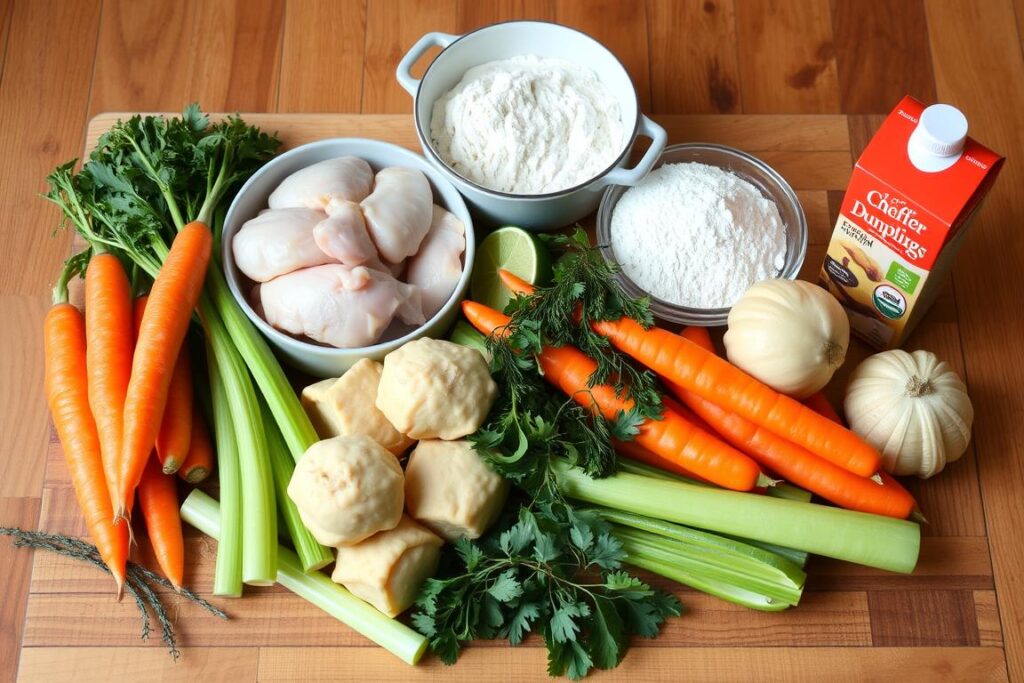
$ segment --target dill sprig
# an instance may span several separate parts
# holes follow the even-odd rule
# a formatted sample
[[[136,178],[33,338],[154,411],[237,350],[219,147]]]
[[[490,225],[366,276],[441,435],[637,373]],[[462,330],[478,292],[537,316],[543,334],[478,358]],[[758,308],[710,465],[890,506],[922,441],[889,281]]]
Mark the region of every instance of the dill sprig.
[[[140,611],[141,625],[141,639],[147,640],[150,632],[150,610],[160,624],[162,640],[176,661],[180,656],[171,620],[166,609],[153,588],[154,584],[174,590],[170,582],[144,567],[129,561],[126,568],[126,588]],[[103,561],[96,547],[82,540],[64,535],[33,531],[10,527],[0,527],[0,535],[12,536],[14,546],[45,550],[88,563],[109,574],[110,570]],[[227,614],[190,590],[183,588],[179,594],[219,618],[227,620]]]

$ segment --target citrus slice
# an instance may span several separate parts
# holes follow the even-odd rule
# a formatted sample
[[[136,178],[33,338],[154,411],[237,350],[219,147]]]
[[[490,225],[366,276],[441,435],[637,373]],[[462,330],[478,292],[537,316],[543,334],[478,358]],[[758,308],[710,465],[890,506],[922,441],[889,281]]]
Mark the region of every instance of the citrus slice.
[[[511,298],[511,293],[501,282],[498,271],[504,269],[533,284],[545,284],[551,275],[551,258],[545,247],[527,231],[517,227],[507,226],[498,229],[488,235],[478,247],[470,284],[472,300],[502,311]]]

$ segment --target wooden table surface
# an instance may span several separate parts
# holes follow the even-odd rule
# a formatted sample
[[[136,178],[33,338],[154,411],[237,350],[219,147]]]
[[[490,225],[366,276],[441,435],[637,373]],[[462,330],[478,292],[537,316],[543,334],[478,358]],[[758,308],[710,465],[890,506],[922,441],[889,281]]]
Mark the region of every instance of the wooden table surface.
[[[636,2],[547,0],[401,2],[394,0],[56,0],[0,0],[0,306],[8,323],[0,328],[0,524],[78,533],[83,531],[44,406],[40,333],[49,287],[69,247],[70,235],[53,235],[58,212],[37,197],[52,166],[82,153],[87,122],[102,111],[174,110],[195,99],[210,111],[408,114],[411,102],[392,77],[397,60],[423,32],[456,32],[511,18],[543,18],[582,28],[616,51],[634,78],[644,110],[670,126],[673,140],[720,139],[769,159],[799,189],[813,228],[807,274],[818,261],[853,161],[884,115],[904,93],[960,106],[979,140],[1011,157],[958,258],[951,283],[908,346],[931,348],[964,375],[977,410],[975,433],[969,453],[935,480],[914,486],[933,524],[925,528],[921,565],[912,577],[898,577],[815,560],[802,606],[774,616],[744,611],[691,591],[681,594],[690,612],[670,626],[663,639],[634,649],[616,675],[640,680],[865,679],[1024,679],[1024,548],[1017,527],[1024,518],[1024,366],[1021,360],[1024,303],[1017,274],[1024,265],[1024,171],[1018,162],[1024,152],[1024,0],[729,0]],[[444,670],[434,661],[414,671],[281,590],[252,590],[243,601],[226,605],[238,618],[226,625],[181,607],[179,626],[187,645],[183,661],[173,665],[159,645],[139,643],[133,606],[113,603],[102,576],[50,556],[19,550],[0,540],[4,590],[0,596],[0,681],[74,679],[405,679],[445,675],[459,680],[544,678],[542,648],[471,647],[457,668]],[[320,118],[346,130],[407,135],[401,116]],[[190,555],[208,564],[211,542],[193,535]],[[192,567],[200,591],[205,571]]]

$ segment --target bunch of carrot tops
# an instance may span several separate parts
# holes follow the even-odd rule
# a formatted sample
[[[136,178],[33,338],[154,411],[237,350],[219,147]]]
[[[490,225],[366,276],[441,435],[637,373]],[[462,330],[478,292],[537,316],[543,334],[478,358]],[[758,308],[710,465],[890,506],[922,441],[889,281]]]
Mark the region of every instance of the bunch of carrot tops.
[[[56,169],[49,177],[49,198],[90,247],[68,261],[54,290],[54,305],[46,319],[47,395],[82,510],[101,555],[121,586],[128,549],[130,517],[136,492],[162,567],[175,586],[181,586],[184,555],[173,472],[194,483],[212,469],[212,447],[193,398],[185,337],[194,326],[204,341],[221,493],[224,536],[218,548],[214,594],[240,596],[243,582],[262,585],[276,580],[277,505],[288,506],[274,490],[285,484],[295,461],[317,437],[278,363],[231,295],[216,255],[225,208],[241,184],[276,152],[279,141],[234,116],[214,124],[193,104],[180,117],[138,116],[119,122],[101,137],[87,162],[75,173],[75,160]],[[331,557],[287,509],[288,532],[306,568],[324,566]],[[68,302],[68,280],[79,272],[85,275],[85,315]],[[151,280],[148,296],[132,301],[132,281]]]

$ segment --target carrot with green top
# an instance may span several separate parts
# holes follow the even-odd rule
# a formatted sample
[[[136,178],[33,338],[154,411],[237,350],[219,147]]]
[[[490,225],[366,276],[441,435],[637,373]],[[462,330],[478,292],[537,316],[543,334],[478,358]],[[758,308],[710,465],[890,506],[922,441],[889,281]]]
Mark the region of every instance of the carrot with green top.
[[[132,321],[132,302],[130,281],[119,258],[111,252],[93,253],[86,269],[84,295],[85,303],[86,355],[89,403],[99,437],[105,480],[113,506],[116,497],[118,474],[118,462],[121,455],[124,407],[130,378],[135,338]]]
[[[67,266],[54,290],[54,305],[47,314],[44,325],[45,392],[77,499],[92,540],[115,580],[119,599],[123,592],[129,548],[129,536],[127,523],[113,524],[111,499],[105,476],[99,436],[89,404],[87,381],[86,323],[83,314],[68,302],[67,281],[71,274]]]
[[[764,483],[763,476],[757,466],[751,459],[698,428],[670,409],[666,409],[661,420],[645,420],[638,428],[634,441],[661,459],[662,466],[675,471],[681,468],[720,486],[741,491],[748,491]],[[611,421],[633,409],[633,401],[618,396],[614,388],[608,385],[587,386],[589,379],[596,369],[596,362],[577,349],[567,346],[556,347],[544,346],[537,359],[544,378],[586,409]],[[464,314],[471,324],[484,334],[501,334],[511,321],[508,316],[476,302],[464,301],[462,305]]]
[[[668,383],[673,392],[727,441],[779,476],[796,485],[806,489],[839,506],[849,509],[904,519],[910,516],[915,506],[914,499],[901,488],[880,485],[870,478],[860,477],[823,459],[761,427],[708,401],[695,393],[673,384]],[[682,333],[685,338],[707,350],[714,352],[710,336],[705,328],[688,327]]]
[[[193,222],[184,226],[177,234],[151,289],[136,346],[124,412],[124,436],[119,474],[116,516],[127,517],[129,503],[140,480],[157,437],[167,400],[173,369],[179,355],[192,315],[200,296],[212,247],[212,235],[205,223]]]
[[[180,591],[183,584],[184,562],[184,544],[175,477],[162,472],[159,461],[154,453],[147,461],[143,475],[137,488],[138,503],[144,518],[148,536],[161,569],[176,590]]]

